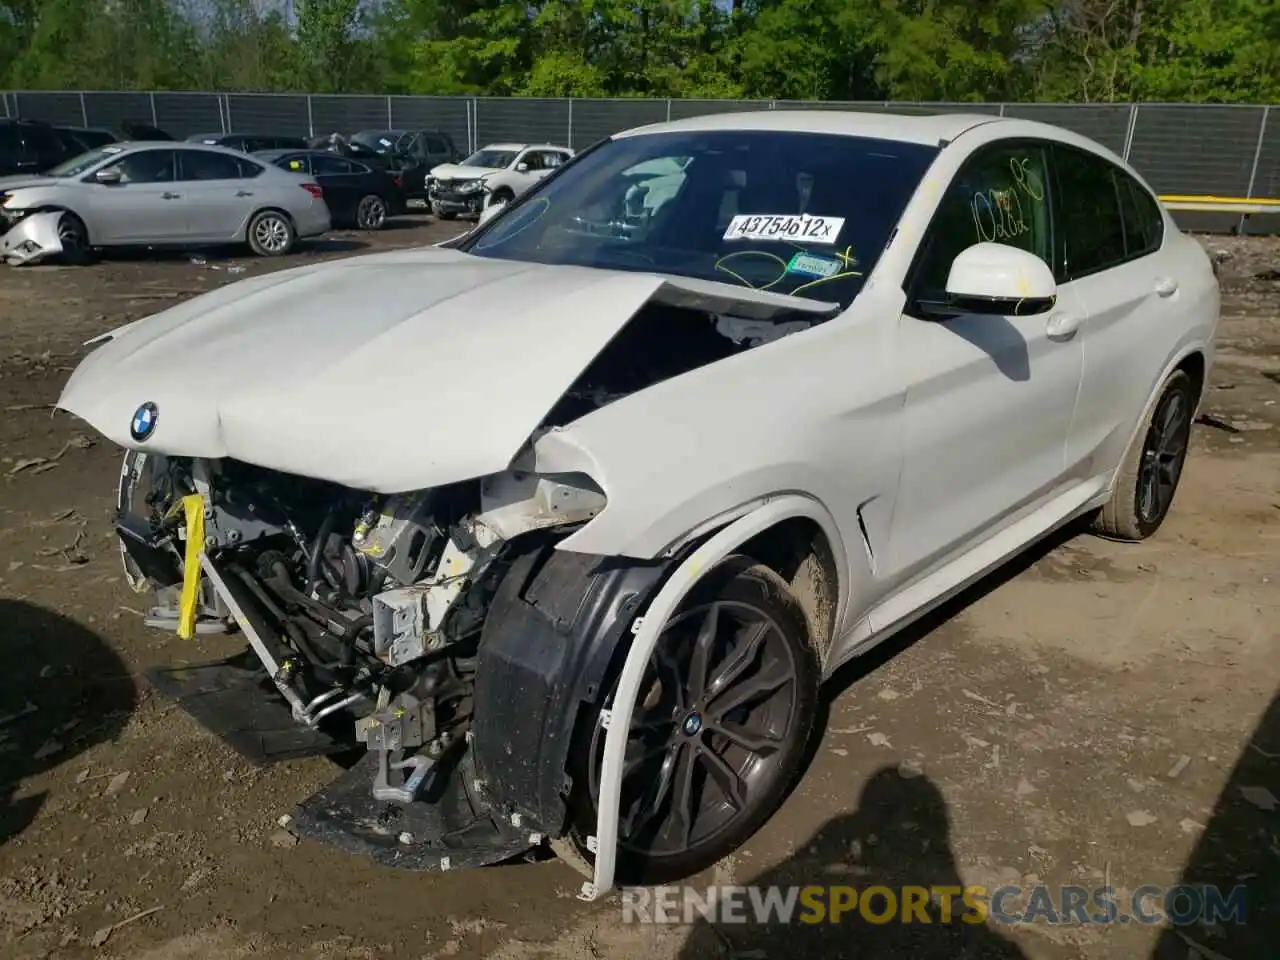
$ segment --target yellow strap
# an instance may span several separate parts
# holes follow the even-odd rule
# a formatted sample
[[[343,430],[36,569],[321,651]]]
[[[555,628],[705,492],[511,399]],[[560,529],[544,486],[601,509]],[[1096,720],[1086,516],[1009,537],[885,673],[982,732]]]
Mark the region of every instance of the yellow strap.
[[[201,573],[200,559],[204,542],[204,498],[198,493],[185,496],[180,503],[185,514],[186,540],[184,563],[184,578],[181,596],[177,634],[181,639],[190,639],[195,635],[196,619]]]

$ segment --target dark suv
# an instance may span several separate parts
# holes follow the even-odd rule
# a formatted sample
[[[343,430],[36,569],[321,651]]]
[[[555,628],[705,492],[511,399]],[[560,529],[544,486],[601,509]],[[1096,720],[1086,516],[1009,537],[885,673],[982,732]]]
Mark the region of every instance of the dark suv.
[[[17,119],[0,119],[0,176],[38,174],[83,151],[69,149],[67,141],[51,126],[42,122]]]
[[[441,130],[430,129],[406,132],[395,145],[393,167],[400,177],[407,198],[427,200],[426,179],[430,170],[440,164],[457,162],[463,158],[449,134]]]
[[[306,138],[275,135],[228,133],[194,134],[187,138],[188,142],[216,145],[249,153],[270,150],[302,150],[307,148]]]

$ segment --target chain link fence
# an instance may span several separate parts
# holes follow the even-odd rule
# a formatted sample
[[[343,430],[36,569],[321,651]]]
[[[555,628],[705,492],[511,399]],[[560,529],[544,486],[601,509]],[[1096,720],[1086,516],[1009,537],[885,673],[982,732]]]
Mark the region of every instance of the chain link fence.
[[[1161,194],[1280,198],[1280,116],[1269,106],[1200,104],[1012,104],[892,103],[744,100],[571,99],[275,94],[228,94],[189,92],[22,92],[0,93],[3,116],[39,119],[63,125],[117,129],[125,122],[148,122],[180,138],[200,133],[247,132],[310,135],[371,129],[439,129],[448,132],[460,149],[472,150],[493,141],[546,142],[580,149],[615,132],[639,125],[707,114],[760,109],[848,109],[918,113],[946,111],[987,113],[1053,123],[1094,139],[1128,159]]]

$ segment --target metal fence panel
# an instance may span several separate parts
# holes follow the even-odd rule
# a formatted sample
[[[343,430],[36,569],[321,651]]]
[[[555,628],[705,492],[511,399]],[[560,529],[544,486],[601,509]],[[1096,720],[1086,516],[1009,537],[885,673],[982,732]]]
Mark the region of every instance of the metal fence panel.
[[[486,98],[474,99],[476,143],[479,148],[491,142],[546,143],[567,146],[570,138],[569,130],[570,112],[569,101],[565,99],[535,98]]]
[[[115,131],[119,131],[124,123],[154,124],[156,119],[153,114],[151,94],[143,92],[87,92],[83,94],[84,104],[84,113],[88,126],[100,127]]]
[[[1257,153],[1257,165],[1251,197],[1280,198],[1280,111],[1275,108],[1266,108],[1265,127]]]
[[[600,140],[620,131],[652,123],[664,122],[667,118],[670,101],[663,99],[573,99],[571,116],[572,142],[568,145],[577,150],[582,150]]]
[[[1263,111],[1261,107],[1219,105],[1143,105],[1139,106],[1128,159],[1158,193],[1243,197],[1247,193]]]
[[[316,135],[337,132],[351,134],[365,130],[390,130],[389,100],[383,96],[339,95],[311,95],[312,124]]]
[[[1131,109],[1130,105],[1084,105],[1011,103],[1004,106],[1004,116],[1056,125],[1097,141],[1114,152],[1123,155],[1128,132]]]
[[[223,97],[224,125],[226,131],[238,133],[278,134],[288,136],[308,136],[310,132],[307,95],[271,94],[228,94]]]
[[[156,126],[178,138],[184,138],[197,134],[227,132],[224,127],[224,112],[221,99],[217,94],[159,92],[154,95]]]
[[[1004,104],[996,103],[966,102],[959,103],[937,102],[903,102],[888,104],[891,111],[921,115],[940,114],[963,114],[1000,115]]]
[[[717,114],[770,109],[772,101],[764,100],[729,100],[684,99],[670,101],[670,119],[675,120]]]
[[[437,129],[449,134],[458,150],[464,153],[470,152],[469,136],[470,126],[468,102],[466,98],[450,97],[394,96],[390,97],[392,128],[412,130],[421,129]]]
[[[73,92],[13,92],[9,98],[13,106],[14,116],[21,118],[42,120],[59,125],[74,126],[84,125],[84,112],[80,93]]]

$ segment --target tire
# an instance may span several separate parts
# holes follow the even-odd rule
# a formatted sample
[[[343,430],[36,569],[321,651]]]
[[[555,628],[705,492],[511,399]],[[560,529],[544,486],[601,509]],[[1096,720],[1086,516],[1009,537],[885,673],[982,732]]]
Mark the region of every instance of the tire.
[[[511,202],[515,199],[513,192],[506,188],[498,188],[492,195],[488,206],[492,207],[497,206],[502,206]]]
[[[288,216],[277,210],[264,210],[255,214],[248,225],[247,234],[247,242],[254,253],[263,257],[278,257],[289,253],[295,245],[297,240],[296,230]]]
[[[87,228],[82,219],[69,211],[64,211],[59,219],[57,229],[59,240],[62,246],[62,258],[69,263],[85,263],[90,259],[91,249]]]
[[[357,205],[356,217],[357,225],[361,230],[379,230],[383,228],[388,216],[388,207],[386,201],[380,196],[372,194],[362,198]]]
[[[661,883],[691,876],[711,866],[749,839],[776,811],[802,768],[814,722],[821,670],[800,605],[778,573],[745,556],[730,556],[706,574],[664,627],[636,703],[620,805],[618,858],[615,871],[619,884]],[[595,833],[599,775],[605,734],[597,721],[584,726],[579,749],[572,750],[571,836],[579,852],[586,849],[585,837]],[[697,697],[692,659],[703,637],[712,637],[702,676],[711,692]],[[688,819],[674,815],[678,802],[687,797],[681,808],[694,811]],[[618,680],[616,675],[602,706],[610,706]],[[756,697],[750,696],[752,683],[761,684]]]
[[[1126,541],[1140,541],[1154,534],[1162,524],[1172,504],[1186,457],[1192,421],[1197,400],[1194,382],[1184,370],[1176,370],[1167,378],[1159,398],[1122,463],[1112,497],[1095,518],[1092,529],[1101,536]]]

